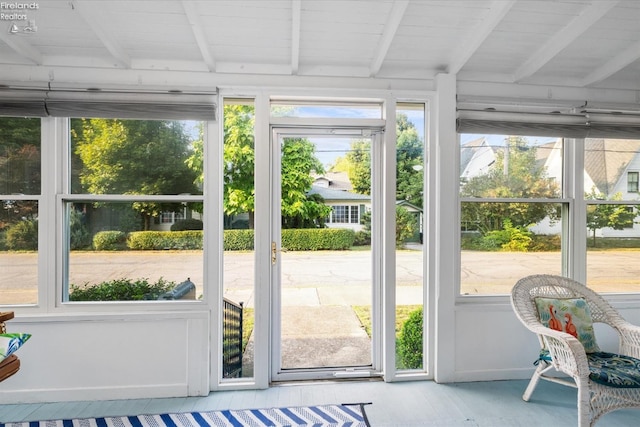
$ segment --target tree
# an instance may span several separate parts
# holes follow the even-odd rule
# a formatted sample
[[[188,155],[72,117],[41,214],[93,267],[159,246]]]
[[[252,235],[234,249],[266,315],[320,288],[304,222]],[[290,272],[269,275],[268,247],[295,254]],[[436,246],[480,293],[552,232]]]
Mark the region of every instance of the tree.
[[[255,165],[254,134],[255,115],[253,105],[229,104],[224,106],[224,146],[223,150],[224,180],[223,207],[226,215],[237,215],[247,213],[249,217],[249,228],[254,228],[255,193],[254,174]],[[281,209],[283,220],[283,226],[290,228],[317,226],[323,224],[325,217],[329,215],[330,209],[318,195],[307,195],[313,184],[312,172],[325,173],[322,164],[315,156],[315,145],[306,139],[296,138],[286,138],[283,143],[281,159],[281,170],[282,190]],[[193,153],[187,160],[187,164],[202,180],[203,160],[203,150],[200,144],[195,142]]]
[[[281,205],[282,225],[287,228],[299,228],[308,227],[312,224],[323,223],[325,218],[330,214],[331,208],[324,204],[324,200],[320,197],[307,195],[313,184],[312,172],[320,174],[324,173],[324,169],[321,163],[315,156],[315,145],[308,140],[301,138],[285,138],[282,145],[281,170]]]
[[[348,171],[348,175],[352,188],[355,193],[367,195],[371,195],[371,143],[367,140],[359,140],[352,143],[349,151],[346,156],[346,159],[349,164]]]
[[[195,185],[196,175],[185,163],[191,152],[189,137],[181,122],[170,121],[102,119],[83,119],[82,133],[76,140],[75,150],[83,164],[80,174],[80,182],[85,190],[92,194],[175,195],[185,193],[194,193],[198,191]],[[132,207],[144,218],[144,229],[148,229],[150,218],[159,215],[162,211],[173,208],[170,204],[146,202],[135,202]]]
[[[41,138],[40,119],[31,119],[8,117],[2,117],[0,121],[0,194],[16,194],[39,195],[41,191],[41,165],[40,142]],[[35,219],[37,215],[37,203],[26,201],[5,201],[2,205],[2,214],[0,218],[0,229],[23,219]]]
[[[405,114],[398,114],[396,124],[397,137],[396,150],[396,199],[409,201],[416,206],[423,207],[423,157],[424,145],[418,134],[417,130]],[[371,191],[371,145],[369,140],[360,140],[352,143],[350,152],[343,158],[339,158],[331,169],[337,171],[347,171],[353,189],[356,193],[369,195]]]
[[[618,230],[633,227],[634,220],[637,215],[633,209],[629,209],[627,205],[613,204],[591,204],[587,206],[587,228],[592,232],[593,246],[596,247],[596,231],[603,228],[608,227]],[[590,193],[585,194],[585,199],[590,200],[603,200],[603,196],[593,187]],[[607,200],[617,201],[622,200],[622,193],[616,193]]]
[[[423,163],[424,143],[420,138],[414,125],[410,122],[405,114],[398,114],[397,119],[396,173],[396,200],[408,200],[414,205],[422,208],[423,204]]]
[[[397,247],[401,247],[406,241],[414,235],[418,228],[418,221],[415,215],[414,215],[405,208],[401,206],[396,206],[396,215],[395,242]],[[363,231],[362,232],[366,240],[370,243],[371,239],[371,212],[367,211],[362,216]]]
[[[495,162],[486,174],[473,177],[466,182],[461,190],[461,197],[494,198],[554,198],[559,196],[559,189],[558,184],[547,176],[545,167],[536,161],[536,148],[528,145],[526,139],[519,137],[508,137],[504,150],[497,151]],[[556,204],[550,203],[522,203],[518,202],[508,203],[462,203],[461,218],[463,222],[474,224],[483,235],[492,230],[502,230],[506,219],[510,220],[513,227],[526,227],[539,222],[546,217],[553,219],[557,218]]]
[[[249,213],[249,228],[254,228],[255,191],[254,178],[255,159],[254,142],[254,124],[255,118],[253,105],[240,105],[232,104],[224,106],[224,146],[223,151],[224,173],[224,188],[223,203],[225,215],[235,215]]]

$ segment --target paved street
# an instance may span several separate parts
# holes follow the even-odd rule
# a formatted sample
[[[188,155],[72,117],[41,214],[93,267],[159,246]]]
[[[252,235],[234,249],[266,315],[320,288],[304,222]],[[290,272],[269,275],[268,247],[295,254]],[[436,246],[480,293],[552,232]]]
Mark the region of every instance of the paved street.
[[[368,301],[372,270],[370,253],[365,251],[332,252],[319,251],[315,252],[284,252],[282,270],[283,304],[318,305],[360,304]],[[160,278],[180,282],[189,278],[196,284],[198,296],[202,293],[204,260],[200,251],[133,251],[129,252],[73,252],[70,261],[71,282],[79,285],[123,278],[147,278],[152,282]],[[507,294],[517,279],[529,274],[542,273],[560,273],[560,253],[546,252],[531,253],[463,251],[461,272],[462,292],[469,294]],[[616,290],[640,291],[639,251],[594,251],[588,253],[590,285],[599,291],[605,291],[613,285]],[[0,304],[35,302],[37,255],[29,253],[1,253],[0,258]],[[227,252],[224,257],[224,293],[232,299],[252,305],[254,259],[252,253]],[[412,304],[421,299],[422,255],[420,250],[402,250],[397,253],[398,304]]]

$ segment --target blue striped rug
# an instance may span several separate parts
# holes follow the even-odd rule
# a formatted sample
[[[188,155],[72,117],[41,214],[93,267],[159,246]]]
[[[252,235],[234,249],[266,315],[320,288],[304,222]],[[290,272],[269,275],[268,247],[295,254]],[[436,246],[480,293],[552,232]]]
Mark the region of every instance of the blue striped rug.
[[[206,426],[243,427],[297,427],[301,426],[314,427],[370,427],[362,404],[343,404],[341,405],[325,405],[302,407],[214,411],[114,417],[58,420],[10,423],[0,423],[0,427],[202,427]]]

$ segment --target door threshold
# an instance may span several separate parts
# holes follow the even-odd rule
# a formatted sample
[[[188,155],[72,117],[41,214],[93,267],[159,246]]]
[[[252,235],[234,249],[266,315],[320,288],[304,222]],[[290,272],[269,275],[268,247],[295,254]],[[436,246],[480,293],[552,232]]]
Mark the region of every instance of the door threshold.
[[[274,381],[270,382],[270,387],[281,387],[305,385],[318,385],[339,383],[352,382],[383,382],[384,380],[380,374],[379,376],[363,376],[355,378],[354,377],[342,378],[314,379],[286,380]]]

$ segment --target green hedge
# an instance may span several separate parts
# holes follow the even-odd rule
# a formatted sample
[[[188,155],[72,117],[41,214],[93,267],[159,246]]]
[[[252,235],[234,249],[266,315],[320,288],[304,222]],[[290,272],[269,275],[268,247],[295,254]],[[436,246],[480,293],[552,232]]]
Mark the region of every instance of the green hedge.
[[[223,245],[225,251],[229,251],[254,250],[254,230],[250,229],[235,229],[231,230],[224,230]]]
[[[353,246],[355,238],[355,231],[347,229],[326,229],[288,229],[282,230],[282,247],[289,250],[301,251],[308,250],[346,250]],[[202,249],[203,231],[141,231],[129,233],[126,244],[128,248],[134,250],[198,249]],[[224,231],[224,251],[254,250],[254,230],[235,229]],[[98,250],[107,250],[112,249],[115,242],[111,244],[96,245],[96,240],[94,237],[94,247]],[[100,235],[100,240],[116,239],[108,234],[103,236],[99,232],[96,236]]]
[[[189,249],[202,249],[203,235],[203,231],[139,231],[129,233],[127,241],[127,246],[133,250],[159,250],[178,249],[182,250]]]
[[[355,231],[348,229],[286,229],[282,231],[282,247],[288,250],[298,251],[303,250],[345,250],[353,246],[355,238]]]
[[[105,250],[121,250],[126,248],[126,244],[127,236],[125,232],[119,231],[102,231],[95,234],[93,238],[93,248],[100,251]]]

